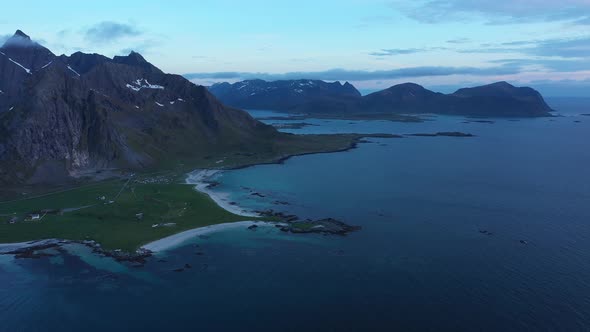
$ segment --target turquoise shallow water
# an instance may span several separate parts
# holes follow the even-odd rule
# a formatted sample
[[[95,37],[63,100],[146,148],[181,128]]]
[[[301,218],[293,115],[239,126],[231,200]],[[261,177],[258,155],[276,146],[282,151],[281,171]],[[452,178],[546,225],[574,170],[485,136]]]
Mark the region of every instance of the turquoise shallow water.
[[[585,331],[590,327],[590,153],[590,117],[581,116],[585,107],[560,110],[565,117],[511,120],[494,119],[495,123],[466,123],[462,117],[434,117],[426,123],[411,124],[382,121],[304,120],[318,125],[290,131],[300,133],[351,132],[414,133],[458,130],[475,134],[475,138],[413,137],[398,139],[373,139],[348,152],[295,157],[280,165],[266,165],[225,172],[217,177],[221,184],[216,190],[228,193],[232,200],[249,209],[270,208],[312,218],[335,217],[364,228],[346,237],[301,236],[287,235],[268,227],[255,232],[242,229],[212,234],[153,259],[143,268],[123,266],[109,260],[90,257],[83,249],[71,248],[60,259],[16,260],[0,255],[0,331],[124,331],[193,330],[342,331],[370,330],[395,331]],[[191,268],[179,273],[171,271],[189,262]],[[290,205],[279,205],[275,201],[288,201]],[[260,117],[268,112],[251,111]],[[266,197],[251,196],[253,190]]]

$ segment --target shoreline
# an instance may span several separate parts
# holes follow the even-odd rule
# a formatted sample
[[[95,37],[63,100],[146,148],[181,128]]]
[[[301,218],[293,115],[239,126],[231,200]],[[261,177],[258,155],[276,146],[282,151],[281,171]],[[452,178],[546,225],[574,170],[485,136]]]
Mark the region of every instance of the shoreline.
[[[68,243],[71,241],[56,239],[46,239],[42,240],[36,240],[23,242],[13,243],[0,243],[0,255],[10,254],[34,248],[49,246],[55,246],[66,243]]]
[[[199,236],[213,233],[226,230],[243,227],[245,229],[253,225],[261,226],[259,224],[268,225],[268,222],[258,221],[237,221],[239,222],[234,222],[210,225],[196,228],[181,232],[146,244],[140,247],[140,249],[148,250],[153,253],[156,253],[176,248],[182,245],[188,241]]]
[[[247,220],[248,218],[261,217],[261,215],[232,204],[223,193],[217,193],[207,188],[211,184],[207,180],[219,172],[241,169],[259,165],[282,164],[289,159],[295,157],[309,155],[344,152],[357,148],[364,138],[374,137],[379,138],[403,138],[403,136],[391,134],[369,134],[356,136],[347,147],[335,150],[291,154],[280,157],[273,160],[218,169],[197,169],[186,173],[185,184],[194,185],[194,189],[206,195],[213,200],[216,205],[225,210],[236,215],[244,217],[245,221],[216,224],[187,230],[140,246],[135,253],[130,253],[129,259],[123,260],[131,260],[135,257],[143,258],[150,255],[144,251],[154,252],[163,251],[176,247],[191,238],[213,232],[243,226],[249,227],[255,224],[269,225],[273,222]],[[116,250],[110,251],[103,251],[98,244],[81,241],[58,239],[43,239],[14,243],[0,243],[0,255],[11,254],[47,246],[57,246],[67,243],[80,243],[91,247],[106,255],[118,257]]]
[[[260,214],[242,208],[236,205],[231,205],[228,198],[229,194],[219,193],[209,189],[208,187],[210,183],[206,181],[223,170],[209,169],[197,169],[186,174],[185,182],[190,185],[194,185],[196,191],[200,192],[208,196],[221,208],[231,213],[248,218],[253,218],[261,217]]]
[[[320,154],[327,154],[345,152],[356,149],[360,143],[363,143],[363,140],[367,138],[405,138],[403,135],[395,134],[375,133],[377,134],[325,134],[326,135],[355,135],[350,144],[346,147],[334,150],[307,152],[288,154],[271,160],[253,163],[246,163],[241,165],[224,167],[226,168],[210,169],[211,170],[219,171],[230,170],[236,170],[243,169],[260,165],[279,165],[283,164],[290,159],[296,157]],[[325,135],[323,134],[317,134],[320,135]]]

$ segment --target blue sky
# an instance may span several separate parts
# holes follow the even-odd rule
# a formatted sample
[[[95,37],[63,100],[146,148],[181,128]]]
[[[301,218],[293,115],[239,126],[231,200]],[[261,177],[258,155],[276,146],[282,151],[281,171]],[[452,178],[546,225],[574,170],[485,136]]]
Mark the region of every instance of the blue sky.
[[[166,72],[181,74],[200,84],[259,77],[264,79],[301,78],[350,81],[361,89],[381,89],[396,83],[411,81],[441,90],[449,90],[461,85],[472,85],[502,80],[539,87],[547,95],[563,95],[570,85],[575,94],[590,96],[590,0],[423,0],[405,1],[401,0],[243,1],[218,0],[184,1],[104,1],[88,2],[55,0],[44,4],[38,3],[34,5],[15,2],[3,4],[4,15],[0,19],[0,40],[20,29],[56,53],[94,52],[112,56],[135,50]]]

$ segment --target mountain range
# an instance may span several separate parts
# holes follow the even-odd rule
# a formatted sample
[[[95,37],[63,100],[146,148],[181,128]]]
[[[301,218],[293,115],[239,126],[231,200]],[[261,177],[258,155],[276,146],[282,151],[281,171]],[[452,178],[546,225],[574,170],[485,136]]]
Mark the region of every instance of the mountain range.
[[[509,117],[527,117],[550,116],[551,109],[545,102],[540,93],[530,87],[516,87],[506,82],[499,82],[483,86],[460,89],[450,95],[434,92],[414,83],[404,83],[364,96],[348,82],[342,84],[338,82],[331,83],[315,80],[291,80],[268,82],[260,80],[248,80],[232,84],[220,83],[212,85],[209,90],[223,102],[230,106],[249,109],[261,109],[324,115],[397,113],[408,114],[430,113],[455,115]]]
[[[327,103],[337,103],[341,100],[355,100],[361,97],[360,93],[354,86],[347,82],[343,84],[339,82],[328,83],[320,80],[286,80],[270,82],[262,80],[248,80],[231,84],[225,82],[216,84],[210,87],[209,90],[227,105],[240,105],[239,108],[250,109],[283,110],[285,111],[297,109],[311,102],[325,101]]]
[[[363,97],[350,83],[305,80],[266,82],[261,80],[216,84],[209,89],[192,83],[182,76],[164,73],[135,52],[111,58],[98,54],[77,53],[58,56],[18,29],[0,48],[0,185],[15,184],[57,183],[107,169],[141,170],[178,165],[187,162],[191,165],[215,163],[209,159],[230,156],[241,162],[266,161],[292,154],[333,150],[349,146],[349,138],[335,137],[328,143],[326,137],[299,136],[284,134],[254,119],[247,113],[236,108],[251,108],[325,114],[384,113],[392,112],[514,116],[546,116],[551,111],[539,93],[529,88],[517,88],[504,82],[476,88],[462,89],[448,95],[433,92],[414,84],[402,84]]]
[[[19,30],[0,47],[0,183],[33,183],[62,180],[86,172],[110,168],[144,169],[168,162],[230,151],[247,152],[264,144],[268,150],[280,134],[273,128],[255,120],[244,111],[224,106],[204,87],[196,85],[178,75],[166,74],[145,60],[140,54],[133,52],[126,56],[116,56],[112,59],[98,54],[75,53],[70,56],[57,56]]]

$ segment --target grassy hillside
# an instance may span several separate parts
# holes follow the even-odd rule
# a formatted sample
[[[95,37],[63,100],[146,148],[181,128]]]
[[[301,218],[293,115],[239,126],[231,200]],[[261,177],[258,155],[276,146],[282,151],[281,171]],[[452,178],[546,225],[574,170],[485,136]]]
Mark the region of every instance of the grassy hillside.
[[[83,183],[77,187],[44,193],[49,187],[43,187],[36,192],[33,188],[27,188],[29,198],[0,202],[0,243],[10,243],[53,238],[73,240],[95,240],[106,249],[121,249],[127,251],[134,251],[144,244],[186,230],[215,224],[239,221],[250,219],[230,213],[217,206],[209,197],[194,190],[193,186],[181,184],[185,172],[200,168],[231,168],[263,163],[276,162],[293,155],[345,150],[355,145],[361,135],[282,135],[270,145],[252,147],[245,152],[223,153],[212,153],[199,158],[168,159],[158,174],[138,174],[132,178]],[[29,220],[31,214],[41,214],[41,220]],[[18,192],[18,188],[12,188],[12,192]],[[16,219],[16,223],[10,223],[11,219]],[[157,224],[163,225],[159,227],[151,227]]]
[[[144,244],[186,230],[215,224],[240,221],[246,218],[228,212],[220,208],[207,196],[195,191],[192,185],[162,183],[158,184],[144,184],[126,180],[124,181],[111,181],[36,198],[0,204],[0,243],[8,243],[50,238],[56,238],[74,240],[95,240],[106,249],[122,249],[126,251],[134,251]],[[38,213],[43,217],[39,220],[27,220],[31,213]],[[19,220],[13,224],[8,222],[13,216]],[[136,214],[143,214],[140,219]],[[157,224],[162,226],[151,227]]]

